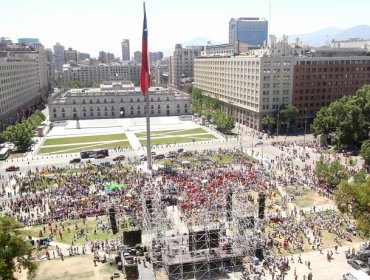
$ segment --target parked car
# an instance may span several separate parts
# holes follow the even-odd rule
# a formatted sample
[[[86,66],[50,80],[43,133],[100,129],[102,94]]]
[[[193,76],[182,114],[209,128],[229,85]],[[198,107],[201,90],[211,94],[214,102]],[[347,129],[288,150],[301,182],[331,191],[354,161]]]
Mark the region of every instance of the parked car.
[[[370,270],[369,268],[363,261],[359,260],[349,260],[348,262],[351,266],[357,270],[360,270],[368,274],[370,274]]]
[[[4,170],[6,170],[6,172],[8,172],[19,171],[20,169],[20,167],[16,166],[10,166]]]
[[[95,157],[95,159],[100,159],[105,158],[105,155],[101,154],[97,154]]]
[[[120,161],[125,159],[125,156],[124,155],[120,155],[115,157],[114,156],[113,161]]]
[[[81,158],[75,158],[71,160],[70,159],[70,164],[80,163],[81,162]]]
[[[185,151],[183,150],[185,149],[181,148],[176,151],[179,153],[181,153]]]
[[[154,158],[156,160],[164,159],[166,157],[162,154],[157,154],[159,155],[155,155]]]
[[[255,146],[259,145],[263,145],[263,141],[258,141],[255,145]]]

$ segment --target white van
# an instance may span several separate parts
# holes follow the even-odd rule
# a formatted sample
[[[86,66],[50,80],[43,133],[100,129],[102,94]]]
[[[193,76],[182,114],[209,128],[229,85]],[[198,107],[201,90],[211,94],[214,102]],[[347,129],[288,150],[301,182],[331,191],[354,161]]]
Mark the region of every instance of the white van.
[[[343,275],[343,279],[346,280],[370,280],[370,276],[368,275],[364,272],[360,270],[355,270],[357,271],[350,272]]]

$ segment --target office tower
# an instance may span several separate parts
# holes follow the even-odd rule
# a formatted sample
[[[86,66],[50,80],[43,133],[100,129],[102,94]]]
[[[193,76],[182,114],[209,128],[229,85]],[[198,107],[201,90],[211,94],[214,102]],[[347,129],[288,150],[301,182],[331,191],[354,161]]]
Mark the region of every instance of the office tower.
[[[203,48],[202,46],[191,46],[183,48],[181,44],[176,44],[174,52],[170,59],[169,75],[169,84],[176,88],[180,88],[181,84],[181,80],[186,78],[192,80],[193,78],[193,62],[195,58],[200,56]]]
[[[77,62],[78,61],[77,54],[77,50],[73,50],[72,48],[67,48],[69,49],[64,51],[64,55],[65,63]]]
[[[134,53],[134,61],[135,63],[139,63],[141,64],[142,59],[142,55],[141,51],[137,51],[135,52]]]
[[[86,60],[90,59],[90,54],[81,52],[78,52],[78,61]]]
[[[130,61],[130,47],[129,40],[127,39],[123,39],[122,43],[121,41],[122,57],[122,61]]]
[[[58,41],[53,47],[54,59],[55,67],[57,71],[62,71],[63,69],[63,64],[65,63],[64,52],[65,51],[64,46],[62,46]]]
[[[229,25],[229,43],[243,43],[247,44],[251,46],[262,46],[267,43],[268,35],[268,21],[262,18],[254,17],[242,17],[237,19],[231,18]]]
[[[0,127],[0,131],[6,128],[6,126],[19,121],[29,113],[31,106],[37,104],[41,97],[41,93],[39,87],[39,78],[38,59],[26,56],[18,55],[8,52],[3,52],[0,50]]]

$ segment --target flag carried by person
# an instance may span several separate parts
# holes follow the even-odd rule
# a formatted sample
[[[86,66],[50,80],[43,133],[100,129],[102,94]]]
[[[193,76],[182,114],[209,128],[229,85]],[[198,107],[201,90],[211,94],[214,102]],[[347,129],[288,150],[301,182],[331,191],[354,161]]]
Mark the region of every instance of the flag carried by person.
[[[151,85],[148,56],[148,35],[147,22],[146,15],[145,2],[144,5],[144,19],[143,24],[142,45],[142,55],[141,76],[141,89],[142,95],[146,96],[146,91],[148,90]]]

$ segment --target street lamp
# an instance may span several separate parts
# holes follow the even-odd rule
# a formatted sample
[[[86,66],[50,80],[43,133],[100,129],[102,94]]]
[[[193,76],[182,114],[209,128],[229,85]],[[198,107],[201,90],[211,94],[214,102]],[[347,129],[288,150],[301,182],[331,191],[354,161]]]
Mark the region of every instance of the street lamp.
[[[306,137],[307,120],[307,108],[305,108],[305,113],[304,128],[304,138],[303,149],[303,153],[305,153]]]

